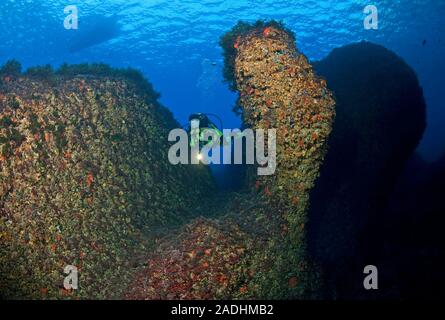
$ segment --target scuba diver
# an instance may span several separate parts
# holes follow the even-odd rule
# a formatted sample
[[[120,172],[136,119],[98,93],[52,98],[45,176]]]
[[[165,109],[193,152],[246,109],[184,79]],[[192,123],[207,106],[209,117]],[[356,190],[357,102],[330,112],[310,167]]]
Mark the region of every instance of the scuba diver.
[[[198,150],[197,159],[202,161],[203,155],[202,150],[205,154],[214,147],[233,148],[233,142],[237,139],[241,139],[244,137],[244,133],[239,130],[234,131],[230,130],[230,134],[224,134],[222,120],[216,114],[208,113],[194,113],[189,116],[189,123],[183,126],[187,133],[190,139],[189,143],[191,148],[196,148]],[[219,121],[220,127],[219,127],[208,117],[214,117]],[[230,155],[233,151],[229,151]]]
[[[222,146],[224,142],[222,128],[223,127],[222,120],[216,114],[202,113],[194,113],[189,116],[189,121],[187,125],[183,126],[189,135],[190,137],[190,146],[192,147],[198,145],[200,150],[205,146],[210,149],[212,146],[218,142],[219,142]],[[213,139],[209,141],[204,140],[205,135],[210,129],[214,135],[216,134],[217,139]],[[216,118],[219,121],[220,129],[216,124],[210,120],[209,116]],[[199,121],[199,126],[195,127],[192,126],[192,122]],[[195,129],[198,132],[194,132]]]
[[[189,137],[191,147],[199,147],[199,152],[196,156],[198,163],[202,161],[204,157],[202,151],[205,147],[207,152],[214,147],[226,148],[227,147],[231,149],[229,154],[232,155],[234,145],[232,142],[232,138],[234,139],[240,137],[237,133],[224,137],[222,120],[216,114],[202,113],[194,113],[189,116],[189,121],[183,128],[187,133]],[[212,174],[218,187],[222,190],[238,190],[244,185],[245,166],[237,166],[231,165],[231,160],[228,164],[220,165],[225,161],[220,157],[221,162],[216,163],[216,165],[211,166]],[[205,135],[208,130],[214,131],[207,136],[212,136],[212,139],[206,139]],[[210,118],[210,117],[218,120],[219,128]],[[199,125],[193,124],[193,121],[199,121]]]

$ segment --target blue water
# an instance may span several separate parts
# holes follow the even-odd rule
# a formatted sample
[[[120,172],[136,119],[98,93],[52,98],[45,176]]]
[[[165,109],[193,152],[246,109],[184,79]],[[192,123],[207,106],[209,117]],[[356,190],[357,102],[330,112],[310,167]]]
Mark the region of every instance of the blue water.
[[[335,47],[364,39],[381,44],[403,57],[416,71],[423,87],[428,109],[428,128],[418,151],[428,160],[436,160],[445,150],[445,108],[443,96],[445,44],[444,34],[445,0],[342,1],[238,0],[223,1],[219,0],[133,0],[83,1],[71,2],[59,0],[0,0],[0,64],[11,58],[19,60],[24,67],[49,63],[57,67],[60,63],[103,62],[120,67],[132,66],[142,71],[161,94],[161,102],[171,109],[180,123],[185,123],[190,113],[200,111],[216,113],[223,119],[225,128],[239,127],[240,121],[230,110],[236,98],[222,81],[222,61],[221,50],[218,44],[219,37],[228,30],[239,20],[253,21],[259,19],[271,19],[282,20],[297,34],[297,47],[311,59],[316,60],[324,57]],[[379,9],[379,30],[365,30],[363,26],[364,6],[374,4]],[[65,30],[63,23],[66,16],[63,9],[68,5],[76,5],[79,11],[79,30]],[[79,50],[72,44],[98,43]]]

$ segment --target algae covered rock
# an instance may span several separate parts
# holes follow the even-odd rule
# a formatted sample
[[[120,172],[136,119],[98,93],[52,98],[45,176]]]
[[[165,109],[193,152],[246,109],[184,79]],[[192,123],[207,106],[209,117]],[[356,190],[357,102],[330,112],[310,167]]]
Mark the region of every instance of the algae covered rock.
[[[183,227],[174,237],[161,242],[156,251],[148,260],[147,267],[137,274],[127,294],[128,299],[213,299],[232,299],[248,291],[248,285],[246,277],[248,270],[243,268],[242,260],[246,258],[253,247],[253,239],[248,237],[235,222],[226,219],[216,220],[199,218]]]
[[[26,75],[15,72],[18,68],[9,63],[0,75],[0,295],[9,298],[57,298],[65,296],[76,298],[118,298],[128,279],[134,252],[141,247],[141,235],[163,225],[182,221],[193,214],[193,205],[214,187],[208,168],[200,166],[174,166],[169,163],[167,154],[169,146],[167,139],[169,130],[178,127],[170,112],[157,102],[158,95],[138,72],[131,70],[116,70],[103,65],[64,66],[54,74],[48,67],[31,69]],[[72,291],[63,289],[64,267],[71,264],[79,269],[79,289]]]
[[[268,199],[266,207],[257,211],[260,217],[264,210],[271,212],[278,218],[280,231],[269,236],[268,247],[264,252],[273,258],[266,259],[259,254],[257,259],[267,261],[263,266],[269,266],[262,279],[257,282],[263,287],[261,297],[287,297],[302,298],[312,295],[311,291],[316,287],[316,270],[312,268],[307,256],[305,226],[307,222],[307,212],[309,205],[309,192],[313,187],[326,151],[327,139],[330,133],[335,113],[334,108],[335,102],[323,79],[316,76],[306,57],[297,50],[293,33],[287,30],[280,22],[261,22],[251,25],[240,23],[222,38],[221,43],[224,47],[226,64],[225,75],[232,88],[239,91],[239,99],[237,104],[241,111],[244,124],[253,129],[276,129],[277,136],[276,141],[277,164],[276,173],[271,176],[256,177],[252,170],[249,182],[254,192],[258,192]],[[275,219],[263,222],[276,224]]]

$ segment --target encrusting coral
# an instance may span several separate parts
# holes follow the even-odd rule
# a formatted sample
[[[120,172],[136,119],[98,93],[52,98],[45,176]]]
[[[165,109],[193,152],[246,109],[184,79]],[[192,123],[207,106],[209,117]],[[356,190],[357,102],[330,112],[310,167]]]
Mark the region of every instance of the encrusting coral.
[[[254,129],[277,129],[277,169],[274,175],[255,178],[253,170],[249,181],[254,189],[261,190],[269,199],[269,210],[282,219],[281,234],[274,234],[270,240],[270,247],[267,251],[274,252],[274,266],[269,274],[270,279],[262,280],[265,284],[269,283],[269,292],[273,292],[274,284],[279,283],[276,293],[279,297],[305,297],[312,286],[316,286],[316,269],[311,269],[306,250],[305,226],[307,222],[307,212],[309,205],[309,194],[319,173],[319,168],[326,152],[326,140],[330,133],[335,114],[334,107],[335,103],[331,93],[327,88],[324,80],[316,76],[306,57],[298,51],[295,45],[295,37],[278,22],[260,22],[250,28],[235,27],[236,39],[232,46],[237,51],[233,65],[233,75],[236,85],[236,89],[240,92],[238,104],[242,109],[243,120],[246,125]],[[292,288],[295,281],[299,282],[299,286]]]
[[[149,250],[144,247],[143,235],[162,225],[177,224],[194,214],[191,208],[214,186],[208,169],[203,166],[172,166],[168,160],[168,131],[178,126],[171,113],[157,102],[158,95],[138,72],[131,70],[116,70],[104,65],[92,65],[64,66],[56,72],[47,67],[30,69],[26,74],[21,74],[19,63],[9,62],[0,72],[0,296],[7,298],[112,298],[121,296],[121,290],[130,279],[131,265],[138,250]],[[67,264],[77,266],[80,276],[79,290],[68,291],[63,288],[64,268]]]

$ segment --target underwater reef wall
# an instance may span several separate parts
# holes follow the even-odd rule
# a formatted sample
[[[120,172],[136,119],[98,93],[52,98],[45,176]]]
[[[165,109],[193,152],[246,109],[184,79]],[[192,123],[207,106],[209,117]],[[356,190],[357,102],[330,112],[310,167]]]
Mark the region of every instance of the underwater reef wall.
[[[144,247],[143,234],[148,233],[163,225],[176,224],[193,215],[193,209],[203,196],[215,187],[208,168],[201,166],[174,166],[169,163],[167,154],[169,146],[167,139],[169,130],[179,127],[169,111],[157,102],[158,95],[140,74],[133,70],[116,70],[104,65],[63,65],[56,73],[48,66],[29,69],[26,74],[22,74],[18,63],[11,61],[0,70],[0,297],[7,298],[119,298],[131,276],[131,265],[137,252],[151,249]],[[77,266],[79,273],[79,290],[70,291],[63,289],[64,269],[68,265]]]
[[[357,298],[356,290],[362,292],[361,288],[353,288],[361,283],[363,266],[370,263],[381,227],[387,219],[384,212],[385,205],[406,162],[413,153],[422,137],[426,126],[426,108],[421,87],[414,71],[398,56],[382,46],[366,42],[361,42],[334,49],[325,59],[314,63],[314,68],[318,74],[326,79],[328,87],[333,91],[336,101],[336,111],[337,115],[329,141],[329,150],[313,193],[308,226],[311,252],[331,274],[331,294],[337,297]],[[364,252],[371,253],[368,257],[364,257]],[[367,227],[367,234],[363,233]]]
[[[319,168],[326,152],[326,142],[330,133],[335,113],[334,108],[335,102],[324,80],[316,76],[306,57],[296,49],[294,35],[277,22],[254,25],[248,32],[243,24],[238,24],[229,36],[236,38],[233,47],[236,51],[233,66],[233,76],[236,88],[240,93],[238,104],[242,110],[243,121],[249,127],[256,129],[264,129],[277,128],[277,169],[275,175],[257,178],[252,176],[254,188],[262,190],[270,199],[270,210],[283,219],[281,227],[285,236],[277,241],[286,243],[284,247],[275,242],[270,250],[277,256],[276,274],[293,274],[300,282],[306,277],[303,265],[307,264],[306,235],[307,211],[309,207],[309,194],[319,173]],[[301,297],[301,292],[289,292],[290,297]]]
[[[146,268],[139,273],[126,298],[134,299],[305,299],[318,297],[319,284],[319,270],[310,260],[307,254],[305,228],[309,203],[309,192],[313,186],[326,150],[326,141],[331,129],[334,116],[334,100],[324,81],[315,75],[306,57],[297,51],[292,34],[277,22],[259,22],[253,25],[241,22],[222,37],[221,44],[225,51],[225,75],[232,89],[240,92],[237,111],[242,112],[245,125],[253,129],[277,129],[277,166],[275,175],[258,177],[255,170],[249,170],[246,190],[230,194],[221,199],[213,199],[220,207],[217,218],[197,220],[183,227],[175,236],[161,239],[158,252],[149,257]]]

